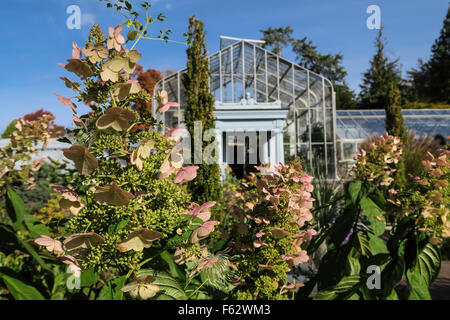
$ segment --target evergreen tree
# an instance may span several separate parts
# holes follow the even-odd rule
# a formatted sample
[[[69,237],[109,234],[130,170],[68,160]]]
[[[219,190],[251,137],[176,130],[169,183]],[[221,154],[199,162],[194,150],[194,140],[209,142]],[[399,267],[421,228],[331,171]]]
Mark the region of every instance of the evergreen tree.
[[[386,131],[391,135],[399,137],[405,145],[407,143],[408,133],[404,120],[402,115],[400,101],[401,103],[401,94],[400,90],[395,82],[390,82],[388,89],[388,102],[385,109],[385,117]]]
[[[340,110],[345,109],[352,109],[357,108],[358,104],[355,98],[355,93],[349,88],[348,84],[345,81],[341,84],[335,83],[334,85],[334,89],[336,93],[336,109]]]
[[[401,101],[401,92],[398,86],[395,82],[391,82],[388,86],[387,99],[387,103],[385,109],[385,120],[386,130],[390,135],[394,136],[399,137],[404,145],[408,144],[407,143],[408,137],[408,132],[402,115],[400,103]],[[395,174],[395,185],[399,187],[403,187],[406,180],[406,174],[405,161],[403,157],[401,157],[397,166],[397,171]]]
[[[308,69],[321,75],[335,83],[343,83],[347,73],[342,65],[343,55],[339,54],[320,54],[317,49],[317,46],[314,46],[311,41],[305,37],[302,39],[293,39],[291,42],[293,51],[296,55],[296,60],[298,64]]]
[[[282,48],[289,45],[292,39],[291,36],[293,29],[289,26],[284,27],[272,28],[270,27],[265,30],[260,30],[264,37],[260,40],[264,40],[265,42],[262,47],[272,51],[275,55],[281,55]]]
[[[360,99],[361,107],[370,109],[379,108],[387,108],[389,87],[393,82],[397,87],[399,84],[401,79],[398,64],[398,59],[391,62],[385,53],[385,40],[383,37],[383,28],[380,29],[375,42],[376,52],[370,63],[370,68],[363,76],[363,82],[360,86],[361,90],[360,95]]]
[[[209,62],[207,58],[207,54],[205,42],[205,35],[203,22],[191,15],[189,22],[188,34],[190,45],[187,50],[187,72],[184,74],[183,81],[187,103],[185,111],[185,119],[186,127],[194,139],[194,121],[201,121],[202,129],[203,134],[208,129],[215,128],[215,122],[213,113],[214,107],[214,100],[209,88]],[[205,164],[202,156],[202,162],[197,172],[197,178],[189,183],[189,189],[192,195],[192,200],[200,204],[209,201],[215,201],[221,198],[220,170],[217,163],[211,164]],[[193,160],[195,160],[195,153],[200,154],[212,141],[203,141],[201,147],[195,145],[192,140],[192,149]],[[201,136],[196,138],[203,140]]]
[[[450,103],[450,5],[449,7],[439,37],[432,47],[432,52],[430,60],[425,63],[419,59],[419,67],[409,72],[411,78],[416,92],[419,99],[422,100],[434,102],[443,102]]]
[[[274,54],[281,55],[282,49],[291,45],[292,50],[296,55],[296,62],[300,65],[310,70],[319,74],[332,81],[336,94],[336,109],[354,108],[357,104],[354,92],[350,89],[345,81],[346,71],[342,64],[343,56],[340,54],[323,54],[319,53],[316,46],[309,40],[305,37],[301,39],[296,39],[292,37],[293,29],[289,26],[284,27],[270,28],[260,31],[263,35],[261,40],[265,40],[264,48],[271,50]]]

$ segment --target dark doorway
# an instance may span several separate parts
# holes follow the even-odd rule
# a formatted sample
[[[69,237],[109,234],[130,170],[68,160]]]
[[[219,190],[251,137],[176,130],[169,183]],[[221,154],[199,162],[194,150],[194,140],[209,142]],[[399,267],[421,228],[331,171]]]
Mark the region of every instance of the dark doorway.
[[[264,135],[260,135],[259,131],[254,132],[231,132],[223,133],[223,154],[224,158],[223,161],[226,162],[231,169],[234,176],[239,179],[242,179],[246,177],[252,172],[256,172],[258,170],[254,167],[261,165],[261,155],[260,148],[263,144],[261,139],[266,139],[270,142],[270,132],[267,132],[267,139]],[[268,159],[270,155],[266,155]]]

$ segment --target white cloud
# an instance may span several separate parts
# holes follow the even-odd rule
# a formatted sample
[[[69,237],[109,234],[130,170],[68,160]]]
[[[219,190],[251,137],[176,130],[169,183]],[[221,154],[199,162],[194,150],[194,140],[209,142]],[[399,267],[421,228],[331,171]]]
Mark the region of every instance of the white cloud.
[[[165,7],[167,9],[171,9],[172,8],[172,4],[171,3],[167,3]]]
[[[82,13],[81,16],[81,25],[84,26],[90,26],[94,24],[95,24],[95,16],[91,13]]]

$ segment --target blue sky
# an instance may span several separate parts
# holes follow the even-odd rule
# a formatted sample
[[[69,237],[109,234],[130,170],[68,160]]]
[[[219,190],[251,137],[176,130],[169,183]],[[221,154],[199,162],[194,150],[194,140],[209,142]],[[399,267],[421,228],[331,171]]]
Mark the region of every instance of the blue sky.
[[[170,28],[172,32],[171,39],[181,41],[186,30],[189,16],[193,14],[204,21],[207,32],[207,48],[212,53],[219,49],[219,35],[258,39],[262,36],[259,29],[289,25],[294,29],[294,37],[301,38],[307,35],[322,53],[343,53],[344,65],[348,73],[347,80],[353,90],[358,90],[362,73],[367,69],[374,51],[373,42],[377,31],[366,28],[367,7],[374,4],[380,6],[382,22],[388,42],[387,51],[392,58],[400,58],[403,73],[417,65],[417,58],[429,58],[431,45],[438,36],[449,4],[448,0],[392,0],[388,1],[344,0],[231,0],[224,1],[209,0],[150,0],[154,14],[162,12],[169,18],[163,23],[156,25],[153,34],[157,35],[160,29]],[[41,108],[51,111],[56,115],[58,124],[71,126],[71,108],[59,104],[55,92],[70,97],[72,93],[58,77],[63,76],[73,76],[57,65],[70,58],[72,41],[76,41],[80,46],[85,42],[91,25],[98,22],[106,32],[108,26],[115,26],[124,21],[123,17],[96,0],[3,0],[0,14],[2,75],[0,82],[0,132],[12,119]],[[138,50],[144,54],[140,62],[146,68],[169,69],[182,69],[185,65],[185,47],[178,44],[141,40]],[[79,5],[82,15],[80,30],[69,30],[66,26],[67,15],[66,10],[69,5]],[[287,50],[283,55],[288,58],[294,58]]]

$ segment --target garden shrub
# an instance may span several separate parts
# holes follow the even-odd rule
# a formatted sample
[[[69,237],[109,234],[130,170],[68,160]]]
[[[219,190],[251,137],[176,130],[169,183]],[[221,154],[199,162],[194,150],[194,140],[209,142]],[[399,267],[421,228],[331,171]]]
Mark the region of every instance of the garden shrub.
[[[432,231],[434,237],[442,234],[446,237],[450,236],[446,218],[449,211],[449,186],[450,176],[448,167],[450,166],[449,151],[444,149],[436,150],[436,156],[428,151],[421,163],[421,169],[417,175],[410,174],[406,185],[395,184],[398,165],[402,159],[403,147],[398,138],[388,135],[384,135],[374,142],[368,145],[368,150],[362,149],[360,154],[356,156],[357,160],[354,171],[355,176],[362,181],[371,183],[377,190],[378,194],[382,193],[386,200],[387,214],[393,214],[396,219],[401,217],[414,215],[417,219],[415,223],[418,229]]]
[[[237,274],[241,280],[235,295],[239,299],[288,299],[301,284],[287,282],[287,273],[293,268],[308,261],[309,257],[304,247],[316,232],[309,227],[312,217],[310,210],[313,206],[311,177],[303,172],[299,158],[286,166],[281,164],[274,168],[273,174],[251,173],[248,182],[243,183],[243,191],[239,193],[237,202],[232,209],[232,214],[236,221],[232,234],[231,247],[241,254],[237,266]],[[267,172],[268,168],[259,167],[259,169]]]
[[[207,203],[205,208],[191,203],[182,183],[195,178],[198,167],[183,167],[182,150],[175,139],[163,136],[151,127],[156,125],[149,115],[137,113],[131,109],[138,101],[149,100],[150,96],[142,90],[138,82],[129,78],[141,56],[134,48],[125,49],[125,38],[121,34],[123,27],[109,28],[109,37],[106,41],[99,27],[94,27],[84,48],[79,48],[74,42],[72,57],[64,67],[79,76],[83,82],[77,83],[63,77],[64,83],[78,94],[76,99],[89,105],[92,111],[78,117],[76,105],[69,99],[58,95],[60,102],[71,107],[74,112],[73,118],[78,127],[69,133],[75,138],[71,147],[63,150],[65,157],[74,162],[77,172],[70,187],[53,186],[61,195],[60,207],[70,210],[71,216],[56,239],[43,236],[35,241],[60,257],[62,262],[68,264],[76,278],[84,272],[94,272],[103,277],[123,278],[121,289],[134,298],[167,297],[171,295],[158,280],[158,272],[172,272],[171,277],[185,278],[188,270],[191,278],[199,271],[212,267],[216,260],[205,266],[204,259],[211,259],[206,249],[201,243],[213,230],[217,223],[205,215],[215,203]],[[178,259],[190,260],[197,263],[184,273],[174,266],[174,254],[176,250]],[[160,100],[165,103],[164,98],[165,92],[160,92]],[[132,127],[145,128],[131,133]],[[134,282],[125,284],[130,276]],[[185,294],[180,286],[178,295]],[[141,33],[135,43],[141,38]]]
[[[55,170],[52,175],[46,172],[47,168],[58,170],[45,163],[45,158],[32,161],[32,157],[36,152],[36,143],[41,142],[45,147],[49,142],[51,137],[57,136],[61,132],[60,127],[54,124],[55,117],[50,113],[41,110],[26,115],[17,120],[14,128],[10,134],[10,144],[0,150],[0,191],[2,208],[2,218],[0,224],[0,261],[2,269],[0,273],[2,284],[1,297],[20,299],[41,299],[45,298],[35,288],[45,291],[50,285],[48,275],[61,275],[53,283],[53,289],[48,290],[48,298],[55,294],[65,280],[64,271],[58,266],[50,267],[30,244],[33,238],[43,234],[49,234],[49,230],[40,220],[39,216],[33,214],[33,210],[42,206],[48,194],[48,184],[41,182],[50,176],[52,182],[59,181]],[[26,207],[19,195],[20,191],[29,196]]]
[[[208,298],[204,285],[216,288],[227,286],[226,271],[229,263],[225,254],[209,252],[204,243],[219,222],[210,220],[210,210],[216,202],[207,202],[201,206],[191,203],[189,195],[182,184],[195,178],[198,167],[183,167],[183,151],[174,137],[161,135],[156,124],[150,115],[133,111],[136,103],[150,100],[150,96],[142,90],[138,82],[129,78],[141,56],[134,48],[139,41],[147,36],[147,26],[155,19],[148,15],[149,3],[143,2],[146,13],[145,24],[139,23],[131,5],[107,4],[119,10],[126,9],[131,17],[127,22],[109,30],[109,39],[105,38],[98,25],[92,27],[87,44],[81,48],[73,43],[72,57],[62,66],[79,77],[82,82],[75,82],[65,77],[61,78],[66,86],[76,91],[76,97],[69,99],[56,93],[58,101],[72,109],[76,127],[58,141],[70,143],[71,147],[63,150],[64,156],[74,164],[76,172],[69,184],[51,186],[60,196],[41,210],[55,217],[46,217],[49,225],[44,225],[35,220],[23,219],[24,205],[19,196],[8,188],[7,208],[14,230],[5,225],[8,235],[36,224],[39,228],[34,228],[34,242],[42,248],[41,254],[46,260],[39,257],[31,246],[27,247],[42,268],[33,272],[38,277],[42,277],[38,270],[48,272],[54,280],[54,288],[50,290],[46,281],[34,281],[26,282],[0,274],[8,289],[12,289],[12,284],[29,288],[36,298],[50,298],[69,275],[61,273],[65,264],[75,278],[81,279],[81,287],[58,291],[58,297],[73,297],[93,299],[120,299],[124,297],[170,299]],[[48,129],[54,119],[44,115],[45,123],[19,119],[16,126],[22,135],[13,133],[9,149],[2,150],[6,164],[14,163],[18,151],[26,151],[18,160],[27,159],[26,153],[33,150],[31,133],[48,143],[51,136]],[[70,99],[85,103],[92,109],[88,114],[78,115],[76,104]],[[2,188],[11,185],[10,171],[3,170]],[[70,216],[61,218],[55,211],[55,202]],[[167,95],[163,90],[158,97],[164,106],[158,111],[163,113]],[[122,35],[124,24],[132,28],[126,39]],[[24,298],[20,292],[8,290],[17,299]],[[27,176],[22,170],[17,173],[24,181]],[[52,226],[53,218],[58,219],[57,227]],[[130,49],[125,48],[129,42],[133,43]],[[164,20],[160,14],[155,20]]]
[[[429,153],[422,163],[423,171],[417,176],[409,176],[406,184],[398,184],[395,179],[403,154],[403,147],[399,137],[385,135],[373,140],[355,156],[356,162],[353,173],[356,180],[349,182],[346,187],[344,208],[331,226],[316,237],[308,248],[312,252],[323,242],[327,242],[327,253],[322,260],[318,271],[299,293],[297,297],[306,297],[317,283],[319,291],[313,299],[389,299],[431,299],[428,288],[438,275],[441,263],[440,246],[442,239],[449,238],[449,195],[449,150],[440,149],[436,155]],[[377,285],[369,275],[369,267],[378,272],[379,281]],[[406,291],[399,290],[398,285],[405,276],[408,284]],[[389,232],[386,228],[387,222],[393,226]],[[337,271],[335,265],[343,266]]]
[[[11,142],[5,147],[0,149],[0,189],[3,196],[6,186],[11,186],[24,184],[31,188],[35,183],[33,173],[39,170],[44,163],[44,159],[37,160],[32,163],[32,156],[36,151],[36,144],[42,141],[44,149],[49,143],[55,126],[55,118],[53,114],[40,110],[34,113],[26,115],[16,121],[15,128],[12,132],[9,138]]]

